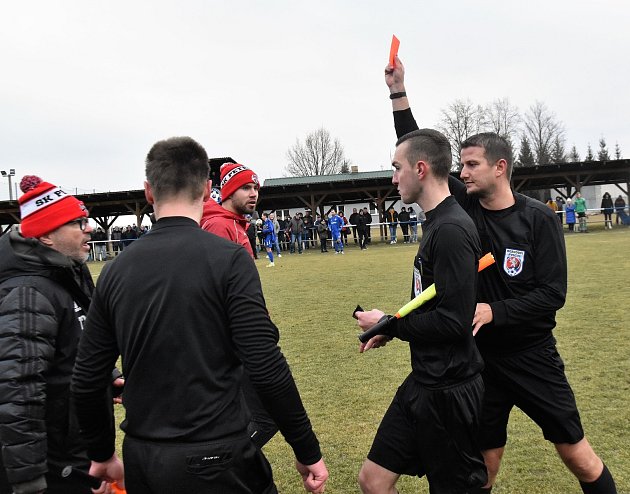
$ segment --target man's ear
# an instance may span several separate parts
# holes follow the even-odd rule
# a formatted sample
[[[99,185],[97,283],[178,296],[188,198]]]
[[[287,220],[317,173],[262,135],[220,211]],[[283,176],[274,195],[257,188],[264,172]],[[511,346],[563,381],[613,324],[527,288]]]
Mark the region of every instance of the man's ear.
[[[43,235],[37,239],[41,242],[41,243],[49,247],[52,247],[53,243],[54,243],[50,236],[50,233],[46,233],[48,234]]]
[[[148,181],[144,181],[144,185],[145,197],[146,198],[148,203],[152,205],[153,205],[155,201],[154,200],[153,193],[150,185]]]
[[[495,164],[496,167],[495,172],[496,177],[498,177],[507,173],[507,161],[504,159],[499,159]]]
[[[416,164],[416,172],[419,180],[424,180],[422,179],[426,178],[428,166],[426,162],[422,161],[418,161]]]
[[[208,180],[205,187],[204,191],[203,202],[205,203],[210,197],[211,193],[212,181],[210,180]]]

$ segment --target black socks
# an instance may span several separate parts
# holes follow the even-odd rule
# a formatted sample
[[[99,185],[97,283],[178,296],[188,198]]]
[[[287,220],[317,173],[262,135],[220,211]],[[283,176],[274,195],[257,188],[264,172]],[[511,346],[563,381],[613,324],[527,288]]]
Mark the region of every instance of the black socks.
[[[584,494],[617,494],[617,492],[614,479],[604,463],[603,470],[599,478],[593,482],[587,483],[579,481],[581,488]]]

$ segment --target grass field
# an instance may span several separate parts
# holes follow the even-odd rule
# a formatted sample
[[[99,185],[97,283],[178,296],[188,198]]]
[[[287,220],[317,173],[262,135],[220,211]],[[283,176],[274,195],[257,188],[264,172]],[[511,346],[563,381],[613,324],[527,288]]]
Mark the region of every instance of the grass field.
[[[365,309],[377,307],[387,312],[395,311],[410,296],[411,264],[417,245],[394,245],[378,244],[363,252],[350,245],[345,255],[320,254],[319,249],[307,251],[302,255],[284,255],[272,269],[265,269],[266,259],[257,261],[269,310],[281,333],[280,345],[291,367],[317,434],[330,472],[327,494],[359,492],[355,480],[381,418],[397,387],[409,372],[409,358],[407,345],[397,340],[384,348],[358,354],[357,326],[350,313],[359,302]],[[630,284],[627,279],[630,272],[630,228],[607,231],[594,227],[589,234],[566,235],[569,270],[569,291],[566,305],[559,313],[555,336],[577,399],[587,437],[614,475],[620,493],[630,494],[630,312]],[[493,494],[580,494],[580,488],[535,425],[516,408],[510,422],[509,440],[501,472]],[[293,462],[293,454],[278,434],[265,448],[281,493],[303,493]],[[406,477],[399,484],[400,493],[429,493],[426,480]],[[91,266],[96,276],[102,266],[95,262]]]

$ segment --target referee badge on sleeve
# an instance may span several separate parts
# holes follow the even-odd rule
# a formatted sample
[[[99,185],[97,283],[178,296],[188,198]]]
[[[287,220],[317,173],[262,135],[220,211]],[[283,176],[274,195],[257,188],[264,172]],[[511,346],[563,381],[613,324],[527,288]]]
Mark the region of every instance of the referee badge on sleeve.
[[[505,254],[503,266],[504,271],[510,276],[512,277],[516,276],[522,272],[525,256],[525,252],[521,250],[511,249],[506,249]]]

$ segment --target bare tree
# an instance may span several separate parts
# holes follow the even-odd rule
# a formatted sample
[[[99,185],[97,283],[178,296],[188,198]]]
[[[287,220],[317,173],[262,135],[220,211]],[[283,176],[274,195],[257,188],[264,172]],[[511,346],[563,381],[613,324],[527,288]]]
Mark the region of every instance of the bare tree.
[[[287,152],[288,164],[286,168],[287,172],[293,176],[302,176],[327,175],[340,173],[342,169],[348,169],[351,162],[345,157],[343,147],[338,139],[333,140],[330,134],[325,128],[321,127],[315,131],[308,134],[302,144],[298,138],[295,143]]]
[[[479,105],[475,105],[469,100],[463,100],[457,99],[444,110],[442,110],[442,116],[441,120],[436,127],[445,134],[451,144],[453,152],[455,169],[459,166],[461,143],[469,137],[484,130],[485,124],[484,109]]]
[[[514,142],[519,130],[520,125],[522,120],[517,107],[511,104],[508,98],[497,99],[485,106],[486,129],[501,136],[510,142]]]
[[[538,101],[530,107],[524,118],[524,123],[525,131],[531,143],[537,164],[544,164],[549,162],[551,158],[553,150],[553,145],[557,137],[563,141],[564,133],[563,125],[556,118],[555,114],[548,109],[546,105],[542,102]]]

